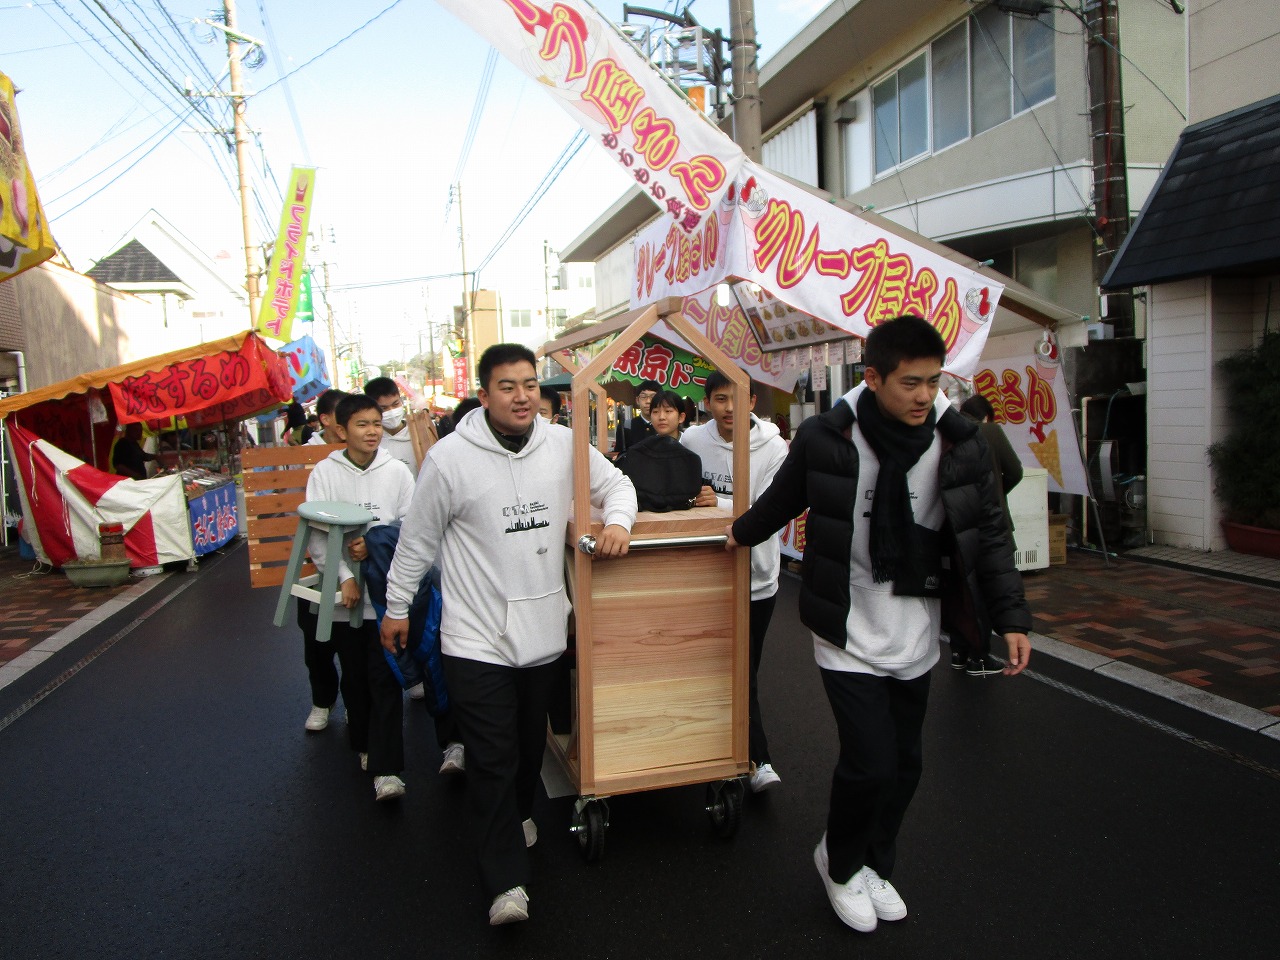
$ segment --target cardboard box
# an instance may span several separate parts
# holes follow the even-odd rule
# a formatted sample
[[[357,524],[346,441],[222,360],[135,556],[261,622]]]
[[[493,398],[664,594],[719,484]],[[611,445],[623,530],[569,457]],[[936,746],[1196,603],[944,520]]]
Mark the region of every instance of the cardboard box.
[[[1066,563],[1066,537],[1068,517],[1060,515],[1049,516],[1048,540],[1049,544],[1049,559],[1050,565],[1060,565]]]

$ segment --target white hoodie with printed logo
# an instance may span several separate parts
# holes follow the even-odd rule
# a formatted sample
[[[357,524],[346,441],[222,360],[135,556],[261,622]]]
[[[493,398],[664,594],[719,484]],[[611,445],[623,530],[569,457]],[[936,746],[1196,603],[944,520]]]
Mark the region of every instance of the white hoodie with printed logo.
[[[375,517],[374,525],[391,523],[403,518],[410,504],[414,487],[413,478],[403,464],[380,449],[366,468],[361,469],[348,459],[345,448],[332,452],[315,466],[308,480],[307,501],[326,501],[353,504],[369,510]],[[313,529],[307,549],[318,569],[323,572],[327,561],[327,534]],[[351,532],[344,540],[343,556],[339,557],[339,584],[354,576],[344,545],[359,535]],[[374,616],[373,607],[366,594],[363,613],[367,620]]]
[[[403,618],[422,577],[434,562],[441,568],[443,599],[441,647],[443,654],[488,663],[521,667],[548,663],[565,651],[569,603],[565,583],[565,532],[572,513],[574,486],[571,430],[535,417],[526,444],[517,454],[504,448],[494,435],[481,408],[464,417],[454,432],[431,447],[421,465],[417,486],[388,577],[388,617]],[[592,447],[589,455],[591,504],[602,509],[605,525],[616,524],[630,530],[637,512],[632,482]]]
[[[681,436],[680,442],[699,456],[702,463],[703,483],[715,489],[719,506],[728,510],[733,509],[733,444],[723,439],[713,421],[688,428]],[[748,507],[767,489],[788,453],[788,448],[775,424],[761,420],[752,414],[749,435],[750,458],[749,463],[750,484]],[[774,595],[778,589],[781,543],[780,533],[776,533],[769,539],[751,549],[751,600],[762,600]]]

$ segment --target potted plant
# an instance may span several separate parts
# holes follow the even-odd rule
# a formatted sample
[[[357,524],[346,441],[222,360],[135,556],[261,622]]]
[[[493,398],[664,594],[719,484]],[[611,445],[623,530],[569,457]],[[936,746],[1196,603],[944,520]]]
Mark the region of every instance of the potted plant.
[[[1223,529],[1231,550],[1280,558],[1280,330],[1265,330],[1259,343],[1226,358],[1218,364],[1223,377],[1231,420],[1229,435],[1207,448],[1214,473],[1214,488],[1224,507]]]
[[[62,569],[70,581],[78,587],[105,587],[116,586],[125,582],[130,575],[130,562],[127,558],[121,559],[90,557],[77,559],[77,561],[64,563]]]

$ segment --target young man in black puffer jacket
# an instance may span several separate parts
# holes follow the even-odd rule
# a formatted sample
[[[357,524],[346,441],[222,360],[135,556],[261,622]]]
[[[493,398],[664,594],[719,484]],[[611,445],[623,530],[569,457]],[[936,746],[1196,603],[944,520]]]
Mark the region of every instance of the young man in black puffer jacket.
[[[900,920],[908,914],[904,902],[889,881],[896,857],[896,837],[921,775],[921,735],[928,698],[930,670],[938,660],[941,629],[985,638],[993,629],[1004,636],[1009,651],[1005,675],[1021,673],[1029,658],[1031,617],[1014,563],[1012,536],[1000,506],[988,449],[975,424],[953,409],[937,389],[947,348],[937,331],[924,320],[907,315],[876,326],[865,343],[866,380],[826,413],[802,423],[772,484],[730,529],[729,547],[756,545],[809,508],[799,614],[813,634],[815,655],[837,725],[841,753],[833,776],[827,830],[813,854],[829,898],[841,921],[862,932],[873,930],[878,920]]]

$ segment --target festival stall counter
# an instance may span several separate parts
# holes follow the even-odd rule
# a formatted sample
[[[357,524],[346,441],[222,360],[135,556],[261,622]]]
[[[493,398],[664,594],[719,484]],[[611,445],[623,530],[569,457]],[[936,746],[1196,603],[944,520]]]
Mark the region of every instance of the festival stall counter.
[[[230,470],[218,490],[196,482],[191,489],[202,494],[189,504],[182,473],[167,473],[140,482],[111,473],[111,450],[117,426],[141,421],[157,429],[172,429],[181,417],[191,430],[204,432],[289,401],[292,383],[286,362],[254,333],[245,333],[90,374],[0,400],[0,408],[18,480],[23,514],[23,534],[41,560],[54,566],[99,558],[98,527],[105,522],[124,524],[124,542],[132,567],[143,568],[192,559],[227,541],[238,527]],[[208,479],[209,470],[190,479]]]
[[[230,477],[199,468],[191,468],[180,472],[187,506],[195,556],[202,556],[227,544],[239,533],[240,525],[236,482]]]

